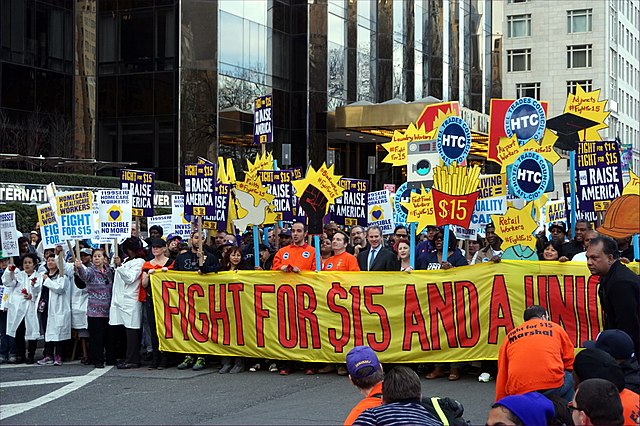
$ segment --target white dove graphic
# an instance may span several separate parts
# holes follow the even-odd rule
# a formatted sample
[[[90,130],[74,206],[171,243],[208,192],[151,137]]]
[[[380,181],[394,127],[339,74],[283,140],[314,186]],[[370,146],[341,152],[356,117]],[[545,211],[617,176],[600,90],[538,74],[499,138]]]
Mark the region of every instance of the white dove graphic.
[[[236,199],[240,202],[241,207],[249,212],[243,218],[235,219],[233,220],[235,227],[239,229],[241,232],[245,230],[248,225],[260,225],[264,221],[266,213],[265,210],[269,204],[265,199],[261,199],[257,206],[254,205],[254,199],[252,195],[246,192],[236,189],[235,190]]]

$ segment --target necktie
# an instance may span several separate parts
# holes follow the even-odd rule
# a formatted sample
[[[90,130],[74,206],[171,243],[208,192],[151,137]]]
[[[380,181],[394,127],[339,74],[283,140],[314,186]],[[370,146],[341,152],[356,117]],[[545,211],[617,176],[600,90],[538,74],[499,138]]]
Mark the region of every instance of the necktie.
[[[371,249],[369,262],[368,266],[368,270],[370,271],[372,267],[373,263],[375,259],[377,249]]]

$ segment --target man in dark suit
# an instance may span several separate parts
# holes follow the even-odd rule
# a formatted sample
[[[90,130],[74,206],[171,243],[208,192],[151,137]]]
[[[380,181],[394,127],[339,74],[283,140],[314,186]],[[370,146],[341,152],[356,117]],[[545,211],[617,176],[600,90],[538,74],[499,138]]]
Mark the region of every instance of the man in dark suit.
[[[400,267],[396,256],[391,249],[383,247],[382,242],[383,242],[381,229],[376,225],[371,225],[367,231],[367,240],[369,244],[369,248],[359,253],[357,257],[359,265],[361,271],[399,271]]]

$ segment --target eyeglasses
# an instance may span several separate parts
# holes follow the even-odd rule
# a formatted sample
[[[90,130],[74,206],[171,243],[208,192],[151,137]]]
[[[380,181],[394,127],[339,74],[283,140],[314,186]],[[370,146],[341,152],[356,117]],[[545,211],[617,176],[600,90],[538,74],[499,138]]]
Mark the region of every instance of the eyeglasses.
[[[408,234],[397,234],[396,232],[395,236],[398,237],[408,237]]]

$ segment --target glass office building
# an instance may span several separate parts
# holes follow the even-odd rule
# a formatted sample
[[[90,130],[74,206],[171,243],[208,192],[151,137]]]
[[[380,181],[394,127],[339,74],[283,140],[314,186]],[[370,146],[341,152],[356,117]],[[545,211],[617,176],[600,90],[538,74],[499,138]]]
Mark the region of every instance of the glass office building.
[[[384,139],[365,134],[361,140],[332,128],[328,117],[335,108],[354,103],[410,102],[427,99],[459,100],[463,106],[486,113],[491,91],[491,0],[42,0],[3,0],[0,4],[1,135],[0,152],[134,162],[140,168],[155,171],[160,179],[178,182],[180,164],[195,161],[198,156],[214,159],[219,155],[233,158],[239,171],[260,148],[252,145],[252,101],[260,95],[273,94],[274,144],[267,147],[282,164],[283,146],[291,151],[291,166],[319,165],[327,159],[327,152],[332,150],[339,174],[348,170],[351,176],[366,177],[367,156],[376,156]]]

